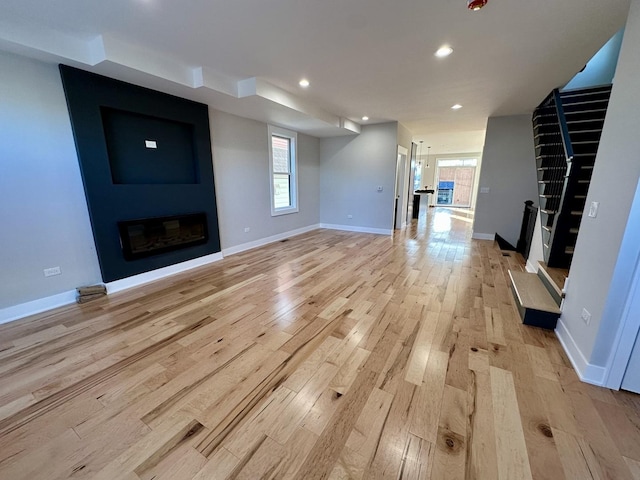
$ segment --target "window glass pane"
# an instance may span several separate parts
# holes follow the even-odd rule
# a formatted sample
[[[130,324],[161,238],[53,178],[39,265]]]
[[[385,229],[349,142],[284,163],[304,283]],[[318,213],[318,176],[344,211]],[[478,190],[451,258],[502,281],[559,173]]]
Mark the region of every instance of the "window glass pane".
[[[477,164],[477,159],[467,159],[463,161],[464,166],[476,166]]]
[[[279,208],[288,207],[292,206],[291,202],[290,193],[290,176],[287,174],[274,174],[273,178],[274,186],[274,208],[278,209]]]
[[[273,173],[290,173],[290,139],[277,136],[272,136],[273,169]]]

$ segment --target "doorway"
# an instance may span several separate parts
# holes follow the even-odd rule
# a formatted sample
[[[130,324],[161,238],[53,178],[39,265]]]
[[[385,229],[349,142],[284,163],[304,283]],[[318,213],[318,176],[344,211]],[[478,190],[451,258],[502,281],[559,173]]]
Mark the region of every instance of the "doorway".
[[[445,206],[466,208],[471,207],[476,169],[477,159],[438,159],[436,171],[436,185],[437,189],[436,198],[436,204],[439,206]]]
[[[408,150],[402,146],[398,146],[396,173],[396,181],[394,199],[395,203],[394,206],[393,229],[401,229],[406,225],[405,221],[408,204],[407,198],[404,194],[408,177],[407,172],[407,164]]]

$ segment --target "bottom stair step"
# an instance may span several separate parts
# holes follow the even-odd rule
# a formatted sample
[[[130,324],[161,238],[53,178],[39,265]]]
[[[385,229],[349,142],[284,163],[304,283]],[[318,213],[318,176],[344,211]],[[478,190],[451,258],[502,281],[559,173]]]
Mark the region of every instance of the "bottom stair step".
[[[514,271],[509,270],[509,274],[511,282],[511,286],[519,312],[524,324],[549,329],[555,329],[557,320],[562,312],[551,295],[539,277],[534,273]]]

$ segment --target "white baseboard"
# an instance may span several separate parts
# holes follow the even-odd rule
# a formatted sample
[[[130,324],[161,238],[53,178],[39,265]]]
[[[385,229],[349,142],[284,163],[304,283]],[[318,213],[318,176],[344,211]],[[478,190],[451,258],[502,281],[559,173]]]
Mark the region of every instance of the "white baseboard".
[[[76,300],[76,289],[54,295],[5,308],[0,310],[0,324],[6,323],[49,310],[74,303]]]
[[[223,258],[222,253],[215,253],[155,270],[112,282],[106,283],[108,293],[113,293],[137,286],[194,268],[218,261]],[[0,324],[6,323],[57,308],[63,306],[75,303],[77,295],[76,289],[2,309],[0,309]]]
[[[493,234],[483,233],[479,233],[473,232],[472,237],[472,239],[481,240],[495,240],[495,233]]]
[[[392,229],[384,229],[365,227],[347,225],[329,224],[321,223],[319,228],[331,229],[336,230],[349,231],[363,233],[368,233],[384,235],[392,235],[393,231]]]
[[[526,266],[526,270],[531,273],[536,273],[538,272],[538,268],[534,265],[527,259]]]
[[[606,370],[607,368],[590,364],[580,350],[564,323],[559,318],[555,332],[565,352],[569,358],[581,381],[598,386],[604,386]]]
[[[223,256],[227,256],[231,255],[259,247],[288,238],[321,228],[319,224],[315,224],[309,226],[278,234],[242,244],[222,249]]]
[[[135,287],[179,273],[201,266],[202,266],[222,260],[223,256],[221,252],[200,257],[190,260],[133,276],[107,283],[106,284],[108,294],[119,292],[123,290]]]

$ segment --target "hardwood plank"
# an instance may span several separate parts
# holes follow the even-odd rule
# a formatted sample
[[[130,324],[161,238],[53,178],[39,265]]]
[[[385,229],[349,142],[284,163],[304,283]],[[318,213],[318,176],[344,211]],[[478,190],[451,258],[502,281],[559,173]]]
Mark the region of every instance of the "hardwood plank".
[[[511,373],[495,367],[491,367],[490,371],[494,418],[494,423],[496,434],[498,465],[499,478],[505,480],[514,478],[523,479],[532,479],[531,473],[515,390]]]

